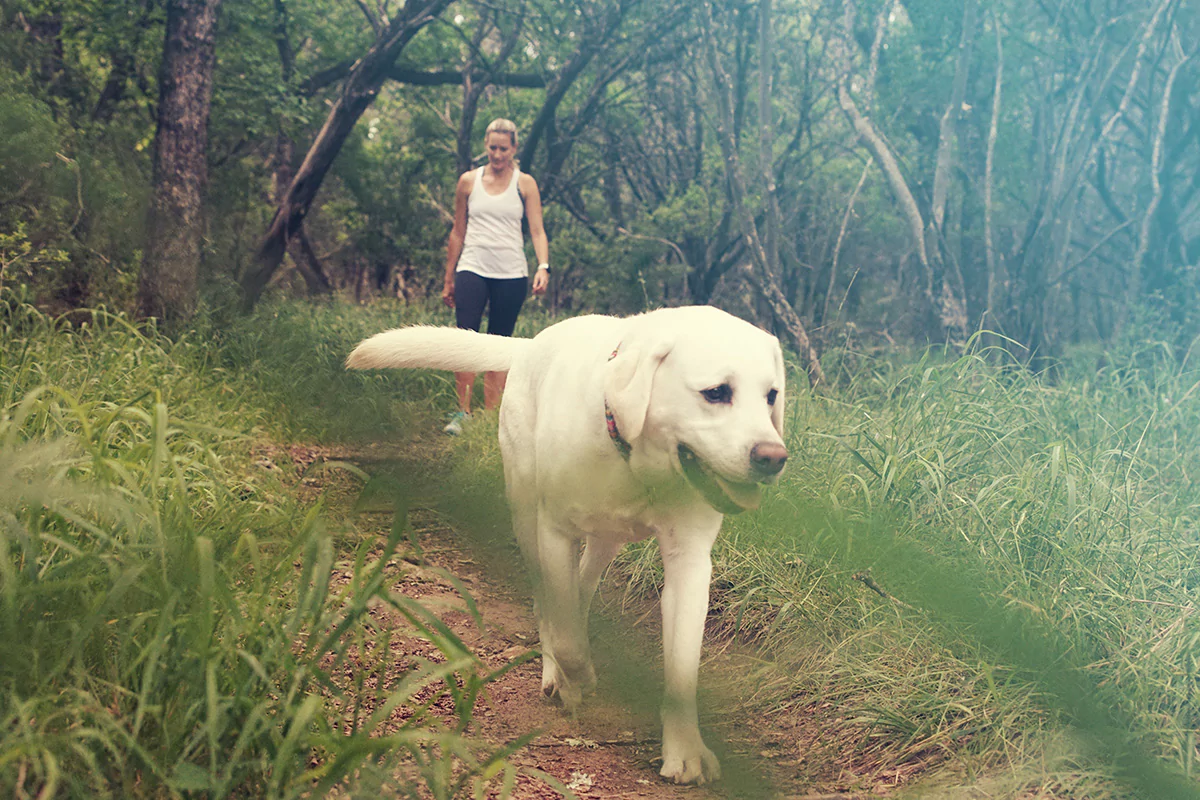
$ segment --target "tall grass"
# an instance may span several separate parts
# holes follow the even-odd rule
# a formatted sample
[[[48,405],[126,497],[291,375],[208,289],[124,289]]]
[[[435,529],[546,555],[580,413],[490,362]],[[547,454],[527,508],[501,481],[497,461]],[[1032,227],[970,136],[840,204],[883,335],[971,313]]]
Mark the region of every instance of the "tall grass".
[[[265,430],[297,430],[331,407],[345,350],[320,337],[331,327],[311,325],[305,338],[298,322],[248,321],[215,337],[172,342],[100,311],[71,326],[12,302],[0,304],[0,793],[14,797],[319,796],[350,776],[372,774],[404,796],[452,797],[490,785],[506,796],[516,776],[508,752],[464,735],[478,691],[494,676],[438,618],[388,589],[398,571],[391,558],[405,535],[403,506],[386,544],[370,536],[342,536],[341,552],[318,506],[302,507],[285,484],[252,464],[250,446]],[[438,649],[437,659],[398,655],[368,636],[367,609],[373,601],[387,604]],[[363,378],[347,403],[385,425],[404,425],[387,378]],[[341,589],[333,579],[338,561],[349,561],[351,580]],[[449,720],[432,711],[447,698],[455,713]],[[340,679],[351,666],[361,674],[357,682]],[[374,688],[365,688],[361,671],[372,674]],[[300,385],[316,374],[320,385]]]
[[[341,361],[357,339],[400,323],[446,321],[443,311],[275,304],[244,320],[203,319],[192,334],[174,343],[101,312],[70,327],[9,303],[0,311],[0,703],[0,787],[33,796],[301,795],[336,785],[447,797],[490,779],[502,794],[514,774],[506,754],[463,735],[474,697],[491,676],[435,617],[387,592],[391,550],[405,537],[402,512],[387,545],[297,503],[275,473],[255,468],[250,446],[269,437],[333,441],[385,441],[436,428],[454,401],[450,377],[435,372],[346,373]],[[789,469],[760,512],[729,519],[715,553],[712,629],[756,643],[771,658],[757,674],[757,703],[798,712],[826,709],[832,748],[852,747],[860,766],[885,771],[920,764],[948,798],[979,782],[994,796],[1020,797],[1049,786],[1058,797],[1188,796],[1194,786],[1200,622],[1196,621],[1200,453],[1200,372],[1164,347],[1064,362],[1055,381],[973,351],[960,358],[825,354],[835,384],[788,398]],[[483,414],[454,449],[454,492],[442,499],[495,546],[504,525],[466,499],[501,493],[494,418]],[[364,631],[367,603],[383,600],[440,649],[442,661],[401,664]],[[630,548],[616,568],[631,592],[655,593],[662,577],[653,545]],[[404,674],[376,691],[338,679],[338,666],[365,653],[375,675]],[[353,581],[341,591],[331,579],[337,562],[352,564]],[[454,719],[436,719],[431,698],[450,697]],[[527,336],[549,321],[531,313],[521,320]]]
[[[780,660],[782,691],[797,706],[833,701],[861,732],[863,746],[883,750],[882,763],[973,754],[990,763],[1035,763],[1065,723],[1075,724],[1093,749],[1075,750],[1059,792],[1089,797],[1124,796],[1120,783],[1094,784],[1096,775],[1118,776],[1141,797],[1197,796],[1194,772],[1200,709],[1195,690],[1200,637],[1196,612],[1200,447],[1200,370],[1174,360],[1168,347],[1150,346],[1096,366],[1093,361],[1067,362],[1057,383],[1015,365],[996,366],[981,352],[946,361],[931,352],[913,361],[854,357],[839,386],[789,401],[789,468],[780,487],[760,514],[730,519],[717,554],[716,583],[725,626],[762,642]],[[630,569],[646,585],[658,579],[646,553]]]
[[[1064,797],[1196,797],[1196,733],[1200,725],[1197,679],[1200,639],[1197,605],[1200,497],[1200,368],[1175,360],[1169,347],[1150,345],[1136,351],[1065,361],[1056,380],[974,350],[957,359],[931,351],[914,358],[829,352],[825,362],[838,382],[815,393],[795,392],[788,402],[789,470],[758,513],[729,518],[716,547],[710,628],[759,644],[774,662],[755,675],[757,701],[792,710],[831,708],[832,748],[854,741],[861,767],[882,772],[907,764],[944,764],[954,769],[930,770],[930,783],[943,783],[1002,767],[1010,779],[990,791],[1015,798],[1044,785]],[[654,594],[662,584],[656,547],[649,543],[629,548],[617,565],[628,592]],[[486,444],[492,431],[478,430],[461,442],[463,481],[491,488],[498,459]]]

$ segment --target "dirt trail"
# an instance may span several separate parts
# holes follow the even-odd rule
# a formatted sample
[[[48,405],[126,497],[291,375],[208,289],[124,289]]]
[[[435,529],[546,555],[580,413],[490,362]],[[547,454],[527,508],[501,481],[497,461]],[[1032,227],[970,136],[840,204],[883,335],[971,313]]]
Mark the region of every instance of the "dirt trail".
[[[491,684],[477,706],[472,732],[500,745],[536,729],[541,734],[510,760],[551,774],[582,798],[688,798],[694,800],[740,796],[817,800],[886,797],[924,772],[921,763],[891,769],[863,752],[829,703],[782,702],[751,676],[771,674],[753,649],[719,636],[709,636],[701,669],[701,727],[708,739],[717,739],[724,745],[723,766],[727,774],[741,772],[741,785],[770,786],[770,792],[736,793],[737,779],[708,787],[675,786],[658,777],[660,734],[656,703],[644,702],[634,708],[604,695],[605,677],[613,666],[598,649],[596,658],[601,687],[574,719],[540,694],[540,659],[522,664]],[[418,507],[410,511],[410,527],[417,532],[424,561],[408,555],[391,590],[420,601],[439,615],[486,664],[495,669],[537,645],[537,633],[530,601],[491,575],[482,560],[436,512]],[[624,626],[623,654],[635,653],[645,666],[660,671],[657,604],[650,599],[622,604],[619,587],[609,575],[597,600],[600,612]],[[356,461],[370,468],[383,454],[340,449],[292,447],[271,456],[291,459],[301,471],[318,460]],[[546,785],[522,775],[514,796],[526,800],[562,796]],[[396,612],[381,604],[370,611],[383,630],[404,631],[407,627]],[[400,634],[392,644],[414,654],[428,655],[434,649],[426,641]],[[482,631],[456,588],[440,571],[450,572],[467,588],[483,621]],[[378,527],[383,537],[391,524],[391,513],[367,513],[360,528]],[[304,492],[315,494],[330,489],[328,479],[304,478]]]

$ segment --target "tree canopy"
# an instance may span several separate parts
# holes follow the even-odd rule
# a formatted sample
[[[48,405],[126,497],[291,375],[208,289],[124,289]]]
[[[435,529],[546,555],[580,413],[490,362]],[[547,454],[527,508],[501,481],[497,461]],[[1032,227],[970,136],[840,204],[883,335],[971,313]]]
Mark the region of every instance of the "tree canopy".
[[[519,123],[521,162],[543,189],[555,274],[549,301],[558,309],[628,312],[663,304],[715,302],[773,327],[809,360],[800,338],[824,342],[850,331],[883,339],[960,342],[981,327],[1009,337],[1022,357],[1048,357],[1068,342],[1105,341],[1150,327],[1184,351],[1196,337],[1200,296],[1200,22],[1194,6],[1178,0],[995,0],[828,0],[506,0],[484,3],[441,0],[223,0],[217,20],[196,264],[198,292],[211,304],[254,303],[263,292],[428,295],[440,281],[455,178],[482,153],[482,128],[497,115]],[[174,228],[148,212],[156,195],[155,134],[176,117],[161,89],[169,12],[196,0],[13,0],[0,14],[0,282],[51,309],[99,303],[134,309],[146,254]]]

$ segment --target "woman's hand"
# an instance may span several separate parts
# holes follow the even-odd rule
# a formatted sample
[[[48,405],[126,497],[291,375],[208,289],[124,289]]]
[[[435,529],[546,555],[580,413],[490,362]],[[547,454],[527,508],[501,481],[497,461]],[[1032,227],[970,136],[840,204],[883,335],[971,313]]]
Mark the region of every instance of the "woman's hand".
[[[455,285],[453,277],[448,276],[445,281],[442,293],[442,300],[445,305],[450,308],[455,308]]]
[[[533,295],[541,295],[545,293],[548,287],[549,277],[549,269],[539,268],[536,272],[533,280],[532,291]]]

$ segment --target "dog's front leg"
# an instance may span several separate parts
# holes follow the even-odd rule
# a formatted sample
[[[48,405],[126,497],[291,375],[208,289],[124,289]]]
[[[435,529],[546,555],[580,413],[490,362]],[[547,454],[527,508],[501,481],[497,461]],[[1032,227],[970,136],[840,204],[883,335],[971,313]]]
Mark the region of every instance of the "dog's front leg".
[[[663,724],[663,765],[659,774],[678,783],[702,783],[720,778],[719,762],[702,740],[699,729],[696,696],[699,663],[708,604],[711,570],[711,547],[716,531],[711,536],[681,539],[676,535],[661,536],[659,540],[664,564],[664,588],[662,597],[665,679],[665,694],[662,712]]]
[[[551,525],[539,525],[538,554],[540,571],[541,627],[543,662],[543,692],[548,696],[557,694],[566,710],[573,712],[578,708],[583,692],[595,685],[595,673],[592,665],[579,579],[580,539]]]

